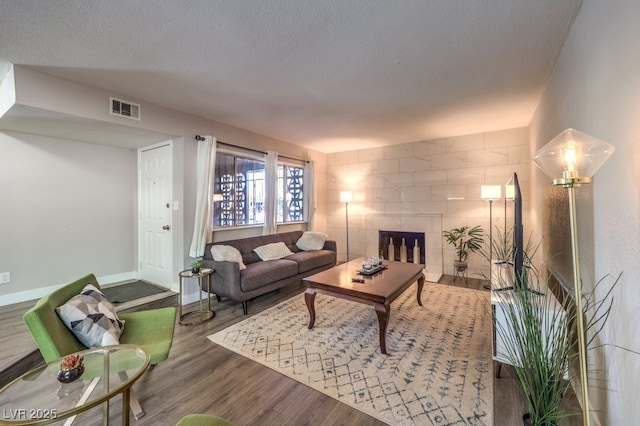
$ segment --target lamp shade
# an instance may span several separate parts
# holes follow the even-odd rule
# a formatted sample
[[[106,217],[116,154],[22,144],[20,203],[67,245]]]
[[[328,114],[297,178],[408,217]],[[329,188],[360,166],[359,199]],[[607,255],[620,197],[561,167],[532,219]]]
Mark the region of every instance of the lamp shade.
[[[340,194],[340,201],[346,203],[351,202],[353,198],[353,195],[351,191],[341,191]]]
[[[509,199],[513,200],[514,198],[514,185],[512,184],[506,184],[505,187],[505,199]]]
[[[481,185],[481,198],[484,200],[497,200],[501,198],[501,185]]]
[[[606,161],[615,150],[614,146],[606,142],[576,130],[569,128],[562,132],[534,154],[533,161],[544,173],[553,179],[564,178],[591,178]]]

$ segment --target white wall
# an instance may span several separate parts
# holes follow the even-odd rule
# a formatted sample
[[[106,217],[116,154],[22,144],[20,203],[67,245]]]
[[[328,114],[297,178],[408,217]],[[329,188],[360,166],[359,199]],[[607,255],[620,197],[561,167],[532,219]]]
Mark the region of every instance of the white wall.
[[[486,184],[502,185],[517,171],[525,200],[529,201],[530,161],[527,129],[519,128],[478,134],[330,154],[327,167],[328,183],[328,229],[330,234],[339,235],[338,244],[340,259],[346,259],[345,217],[344,204],[339,202],[339,191],[352,190],[355,198],[349,206],[349,232],[350,258],[377,253],[366,252],[365,243],[366,216],[372,213],[392,213],[443,214],[442,228],[435,220],[429,226],[431,233],[427,239],[427,269],[438,269],[443,262],[441,230],[466,225],[480,225],[489,233],[489,203],[480,199],[480,187]],[[471,255],[469,261],[469,275],[480,279],[488,273],[488,264],[478,255]],[[504,227],[504,201],[494,202],[493,225]],[[444,274],[453,274],[454,249],[445,245],[444,256]],[[460,197],[464,200],[447,200]]]
[[[86,272],[91,272],[110,281],[132,278],[136,271],[137,250],[136,151],[87,143],[54,138],[29,134],[28,129],[23,132],[0,131],[0,272],[11,271],[11,285],[0,285],[0,305],[36,298]],[[134,135],[142,130],[173,136],[174,184],[174,200],[179,202],[180,210],[173,212],[173,290],[178,288],[177,272],[187,267],[193,261],[188,255],[193,229],[195,194],[196,134],[208,134],[228,143],[264,151],[273,149],[283,155],[316,162],[318,190],[317,230],[326,231],[325,203],[326,163],[324,154],[238,128],[154,105],[141,100],[82,85],[20,66],[14,66],[15,103],[20,106],[66,114],[75,121],[86,119],[83,124],[94,121],[135,127]],[[107,108],[110,95],[141,104],[142,118],[139,122],[111,116]],[[217,239],[232,239],[242,234],[236,230],[218,234]],[[40,176],[48,191],[44,194],[33,176]],[[61,224],[52,221],[48,211],[60,216]],[[195,291],[195,285],[186,289],[188,294]],[[4,87],[9,95],[14,92]]]
[[[11,283],[0,285],[1,296],[65,283],[92,271],[98,276],[111,276],[134,271],[136,180],[136,153],[131,150],[15,133],[0,133],[0,272],[11,272]]]
[[[640,50],[634,47],[640,39],[640,2],[629,0],[608,2],[585,0],[568,37],[547,85],[546,90],[530,127],[534,151],[565,128],[572,127],[616,145],[616,152],[594,177],[591,187],[578,189],[578,216],[582,279],[586,289],[592,289],[595,281],[609,274],[616,276],[623,271],[623,278],[614,290],[614,305],[608,323],[599,336],[600,342],[640,351],[640,289],[637,278],[640,273],[638,258],[640,242]],[[590,375],[590,400],[602,425],[635,425],[640,415],[640,406],[637,400],[637,383],[640,376],[640,356],[609,346],[605,350],[591,351],[589,365],[592,370],[601,370]],[[536,171],[534,190],[538,201],[533,217],[539,230],[550,219],[544,215],[542,195],[549,192],[545,187],[549,180]],[[596,293],[599,300],[612,284],[610,280]]]

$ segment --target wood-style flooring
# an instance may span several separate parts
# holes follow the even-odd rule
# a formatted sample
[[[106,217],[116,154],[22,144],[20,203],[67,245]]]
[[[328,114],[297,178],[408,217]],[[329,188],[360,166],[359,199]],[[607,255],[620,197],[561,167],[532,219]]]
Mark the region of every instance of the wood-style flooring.
[[[175,425],[180,418],[189,413],[210,413],[226,418],[238,425],[384,425],[380,421],[257,363],[210,342],[205,337],[246,318],[239,303],[224,299],[219,303],[212,299],[212,305],[216,315],[210,322],[193,326],[176,325],[173,344],[169,359],[150,370],[135,384],[134,389],[146,413],[140,420],[132,420],[132,425]],[[0,368],[7,372],[6,367],[23,357],[35,348],[35,344],[22,322],[22,315],[34,302],[25,302],[2,308],[0,315]],[[495,426],[521,425],[526,406],[513,370],[504,365],[500,379],[494,379],[494,408]],[[260,297],[249,303],[249,314],[255,314],[304,290],[301,285],[294,285]],[[75,425],[101,425],[102,413],[99,407],[79,415]],[[441,283],[477,289],[483,289],[484,281],[470,278],[466,284],[455,280],[450,276],[444,276]],[[110,405],[110,419],[113,424],[120,424],[121,399],[117,396]],[[144,309],[177,304],[177,296],[144,305]],[[578,416],[562,422],[561,426],[571,426],[581,424]]]

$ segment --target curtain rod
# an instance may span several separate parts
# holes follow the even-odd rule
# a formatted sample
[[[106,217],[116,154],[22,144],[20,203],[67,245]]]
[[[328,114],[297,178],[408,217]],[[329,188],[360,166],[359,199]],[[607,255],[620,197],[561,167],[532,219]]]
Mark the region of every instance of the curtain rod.
[[[244,147],[228,143],[218,140],[217,143],[223,145],[233,148],[242,149],[246,150],[265,155],[267,154],[267,152],[251,148]],[[303,160],[298,158],[287,156],[282,155],[278,155],[279,158],[289,159],[291,160],[302,161],[308,163],[310,160]],[[198,141],[203,141],[206,139],[200,135],[196,135],[195,138]]]

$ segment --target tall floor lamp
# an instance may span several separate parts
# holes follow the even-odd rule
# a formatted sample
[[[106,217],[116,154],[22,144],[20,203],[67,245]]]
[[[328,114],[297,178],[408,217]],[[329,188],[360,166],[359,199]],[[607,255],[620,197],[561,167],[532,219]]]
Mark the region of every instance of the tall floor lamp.
[[[484,287],[486,289],[492,289],[492,281],[493,259],[492,261],[493,244],[492,229],[493,231],[492,218],[492,205],[493,201],[501,199],[501,185],[481,185],[481,198],[486,201],[488,200],[490,205],[490,227],[489,246],[490,256],[489,263],[490,267],[489,276],[489,284],[485,284]]]
[[[515,196],[515,190],[514,185],[512,181],[513,177],[512,176],[505,185],[505,200],[514,200]],[[505,201],[504,208],[504,247],[507,248],[507,204]]]
[[[535,153],[533,160],[538,167],[547,175],[553,179],[553,184],[567,188],[568,192],[571,238],[575,300],[577,313],[576,320],[578,343],[582,406],[583,425],[590,425],[585,335],[582,302],[582,285],[580,277],[580,267],[578,247],[576,212],[575,189],[583,184],[591,183],[592,177],[606,161],[615,150],[614,145],[570,128],[565,130]]]
[[[346,229],[346,257],[348,263],[349,261],[349,240],[348,217],[348,203],[352,201],[353,195],[351,191],[340,191],[340,201],[345,203],[345,207]]]

